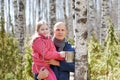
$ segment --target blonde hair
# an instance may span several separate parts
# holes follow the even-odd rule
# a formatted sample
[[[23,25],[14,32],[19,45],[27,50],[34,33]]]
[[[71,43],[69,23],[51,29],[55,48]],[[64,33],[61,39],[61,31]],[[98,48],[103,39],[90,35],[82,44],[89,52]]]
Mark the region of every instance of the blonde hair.
[[[45,24],[48,26],[48,24],[44,21],[42,20],[36,23],[36,32],[38,32],[41,26]]]
[[[34,35],[32,35],[30,42],[30,44],[31,46],[35,38],[39,37],[38,33],[41,26],[43,25],[47,25],[48,27],[48,25],[45,21],[41,20],[42,21],[38,21],[36,24],[35,29],[36,27]]]

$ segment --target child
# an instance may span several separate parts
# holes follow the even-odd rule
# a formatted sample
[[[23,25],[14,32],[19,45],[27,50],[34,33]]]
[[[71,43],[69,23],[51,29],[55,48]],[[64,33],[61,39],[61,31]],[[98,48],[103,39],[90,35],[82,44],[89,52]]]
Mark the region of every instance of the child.
[[[36,26],[36,30],[37,32],[34,36],[32,43],[32,49],[33,51],[32,56],[33,62],[32,67],[32,71],[34,74],[34,79],[37,80],[38,80],[39,76],[38,78],[39,71],[45,70],[48,75],[45,79],[42,80],[57,80],[54,73],[50,67],[50,65],[44,61],[47,60],[54,59],[59,60],[63,60],[65,56],[65,52],[61,51],[63,52],[57,52],[55,47],[53,43],[50,39],[49,34],[48,36],[49,32],[48,25],[43,21],[39,21]]]

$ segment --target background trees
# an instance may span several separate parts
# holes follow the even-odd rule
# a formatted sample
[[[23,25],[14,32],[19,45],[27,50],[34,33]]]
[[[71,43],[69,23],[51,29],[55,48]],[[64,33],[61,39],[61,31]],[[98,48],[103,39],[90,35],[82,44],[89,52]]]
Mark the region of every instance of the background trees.
[[[2,11],[1,12],[1,16],[3,12],[4,13],[5,29],[8,33],[12,32],[12,27],[14,27],[14,32],[17,31],[16,28],[18,24],[19,23],[21,26],[24,25],[25,36],[29,36],[33,34],[35,29],[35,24],[37,21],[42,19],[47,21],[49,24],[51,28],[52,28],[56,21],[65,21],[68,28],[68,29],[72,31],[68,34],[71,39],[73,36],[73,27],[75,27],[74,20],[75,19],[74,16],[75,6],[74,8],[75,3],[73,2],[76,0],[60,0],[62,1],[56,0],[34,0],[36,1],[30,0],[24,0],[24,2],[19,0],[5,0],[2,2],[0,2],[1,4],[1,10],[4,10]],[[119,11],[120,13],[118,2],[119,4],[119,0],[88,0],[86,1],[87,9],[87,18],[88,16],[87,22],[89,34],[90,34],[90,32],[94,30],[101,43],[102,43],[102,38],[104,38],[105,33],[106,29],[104,29],[104,25],[106,27],[107,22],[106,17],[109,16],[111,17],[115,25],[115,30],[118,30],[119,28]],[[21,24],[16,19],[20,13],[21,14],[22,14],[25,21],[21,20],[22,21],[25,23]],[[20,8],[24,9],[22,10],[24,11],[20,12],[21,10]],[[17,32],[13,35],[17,35],[18,34]],[[20,5],[23,5],[23,7],[20,7]],[[22,29],[21,32],[23,31]],[[21,4],[22,3],[24,4]],[[52,22],[53,21],[55,22]],[[104,40],[103,41],[104,43]]]
[[[87,1],[83,0],[75,0],[75,24],[76,24],[75,28],[74,32],[75,30],[75,44],[76,50],[76,54],[75,58],[76,56],[75,62],[76,60],[75,65],[76,63],[75,68],[75,73],[76,71],[75,76],[75,80],[87,80],[87,69],[88,71],[87,64],[88,66],[87,59],[87,42],[86,44],[87,40],[87,35],[88,37],[87,33],[88,35],[87,30],[87,3],[86,5]]]
[[[95,37],[96,37],[100,45],[104,46],[105,39],[108,34],[107,32],[108,24],[108,18],[109,16],[114,24],[114,30],[119,34],[117,34],[120,38],[119,33],[120,35],[120,14],[119,16],[120,10],[120,5],[118,5],[120,2],[119,0],[0,0],[0,25],[1,37],[0,42],[2,46],[0,49],[3,50],[2,54],[9,54],[6,52],[7,53],[3,52],[8,49],[4,48],[4,44],[7,42],[4,43],[4,37],[5,37],[4,33],[8,35],[12,34],[14,36],[11,36],[17,39],[18,41],[19,52],[17,53],[27,53],[24,49],[26,48],[24,48],[27,38],[28,38],[34,33],[35,29],[35,25],[37,21],[42,19],[47,21],[52,31],[52,29],[54,24],[58,21],[63,21],[65,22],[67,27],[68,27],[68,38],[74,40],[75,40],[76,56],[76,75],[75,73],[76,80],[82,79],[86,80],[87,78],[87,62],[87,50],[88,52],[87,44],[87,40],[88,42],[93,31],[95,33]],[[21,63],[25,62],[24,61],[24,57],[20,59]],[[81,68],[84,68],[84,70],[82,73]],[[1,56],[1,60],[3,59]],[[15,54],[14,51],[13,54]],[[1,64],[3,63],[2,61]]]

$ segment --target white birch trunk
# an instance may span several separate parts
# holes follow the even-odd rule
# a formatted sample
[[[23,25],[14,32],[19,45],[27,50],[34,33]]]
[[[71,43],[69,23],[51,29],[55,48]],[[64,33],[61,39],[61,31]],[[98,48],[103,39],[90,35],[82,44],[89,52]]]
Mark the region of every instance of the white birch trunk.
[[[19,50],[20,53],[24,53],[24,45],[25,31],[25,0],[19,0],[17,5],[17,1],[14,1],[14,6],[15,20],[15,36],[18,40],[18,44]],[[18,5],[19,3],[19,7]]]
[[[103,46],[105,39],[106,35],[107,35],[108,21],[108,17],[110,17],[110,13],[109,4],[109,0],[102,0],[101,3],[101,20],[100,33],[100,42]]]
[[[4,0],[0,0],[0,6],[1,4],[0,9],[0,21],[4,22]],[[3,25],[4,27],[4,24]]]
[[[36,7],[36,22],[38,22],[40,17],[40,0],[37,0]]]
[[[4,25],[6,32],[8,32],[8,23],[7,19],[8,15],[8,10],[7,5],[8,7],[7,1],[3,1],[5,2],[1,4],[4,4],[4,9],[5,7],[4,14],[4,18],[5,24],[4,22],[5,26]]]
[[[88,27],[89,37],[88,35],[89,39],[93,31],[96,36],[97,38],[98,36],[98,32],[99,28],[98,30],[98,25],[96,25],[97,20],[96,16],[97,18],[96,13],[97,15],[97,10],[95,4],[96,6],[95,0],[88,0],[88,4],[87,2],[88,8]]]
[[[100,40],[100,31],[101,19],[101,15],[100,17],[101,13],[101,5],[100,7],[101,3],[101,0],[96,0],[96,9],[97,7],[96,12],[97,12],[96,15],[96,26],[98,30],[96,31],[98,35],[97,38],[98,36],[98,40]]]
[[[75,0],[75,21],[76,25],[75,26],[75,31],[74,29],[75,33],[75,46],[76,50],[75,61],[75,80],[87,80],[88,63],[87,60],[87,0]]]
[[[32,20],[31,22],[32,18],[31,20],[32,16],[31,15],[32,11],[32,7],[31,9],[32,5],[32,0],[30,0],[29,2],[28,0],[29,8],[29,15],[28,13],[29,17],[29,20],[28,18],[29,23],[28,28],[29,26],[29,34],[33,34],[30,32],[34,32],[32,30]]]
[[[18,17],[19,22],[20,34],[20,39],[19,40],[20,44],[19,42],[20,48],[20,52],[23,53],[24,53],[24,46],[25,32],[25,25],[26,27],[25,19],[26,21],[25,14],[25,0],[20,0],[19,3],[19,16],[18,14],[19,19]]]
[[[72,0],[68,0],[68,20],[67,18],[68,26],[67,24],[68,28],[69,33],[68,31],[68,36],[70,39],[74,39],[74,35],[73,32],[74,34],[73,23],[73,9],[71,8],[73,8],[72,4]]]
[[[68,0],[64,1],[64,18],[66,25],[68,29],[68,33],[67,37],[71,40],[75,39],[74,38],[73,29],[73,14],[72,10],[73,12],[72,7],[72,0]]]
[[[46,20],[48,23],[49,25],[50,23],[49,17],[50,15],[49,12],[50,14],[49,6],[50,8],[49,4],[49,0],[47,0],[46,4],[47,8],[46,15],[47,19]]]
[[[0,0],[0,15],[1,13],[1,2],[3,1]],[[0,16],[0,21],[1,19],[1,14]]]
[[[11,3],[13,2],[9,0],[7,0],[5,4],[6,8],[5,7],[6,13],[5,17],[6,15],[6,22],[5,20],[6,26],[6,30],[9,34],[10,32],[11,34],[13,25],[12,22],[12,15],[9,13],[14,9],[11,9],[12,7]]]
[[[36,26],[36,1],[37,0],[33,1],[33,13],[32,11],[33,14],[33,30],[35,30],[35,27],[34,26]]]
[[[18,4],[17,0],[15,0],[13,1],[14,9],[14,33],[17,33],[13,35],[17,38],[19,37],[19,29],[17,29],[18,25],[19,25],[18,22]]]
[[[118,5],[118,30],[120,30],[120,5]],[[120,4],[120,0],[118,0],[118,4]]]
[[[8,32],[10,33],[11,32],[10,29],[12,27],[11,23],[11,19],[10,10],[11,6],[10,8],[10,0],[7,0],[8,4],[7,9],[8,7],[8,15],[7,22],[8,20],[7,27],[9,29]]]
[[[118,30],[118,14],[117,16],[118,10],[118,0],[110,0],[109,6],[111,3],[110,10],[111,10],[110,13],[112,20],[114,24],[114,29],[117,30]]]
[[[50,32],[53,32],[52,31],[53,27],[56,22],[56,0],[50,0]],[[51,34],[52,34],[53,33],[51,33]]]
[[[31,17],[30,15],[31,21],[31,31],[34,32],[35,31],[34,18],[34,2],[36,1],[32,0],[31,1],[30,5],[31,3]],[[32,34],[32,33],[31,32],[31,34]]]

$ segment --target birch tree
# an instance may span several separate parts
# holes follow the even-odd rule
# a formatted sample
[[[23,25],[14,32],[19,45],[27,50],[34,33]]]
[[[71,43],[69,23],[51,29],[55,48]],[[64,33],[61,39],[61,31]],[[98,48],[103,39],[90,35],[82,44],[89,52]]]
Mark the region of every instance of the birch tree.
[[[23,49],[24,45],[25,33],[25,24],[26,26],[25,19],[26,21],[25,16],[25,0],[20,0],[19,3],[19,16],[18,14],[19,19],[18,17],[19,22],[20,34],[20,35],[19,39],[20,37],[19,41],[20,51],[22,54],[24,51],[24,47]]]
[[[112,20],[113,21],[115,30],[118,30],[118,18],[117,20],[118,16],[117,14],[118,12],[118,0],[111,0],[109,1],[110,9],[110,13]]]
[[[0,9],[0,35],[1,33],[0,38],[1,38],[0,43],[2,44],[1,49],[2,49],[2,53],[0,54],[4,54],[5,52],[5,33],[4,20],[4,0],[0,0],[0,6],[1,4]]]
[[[120,5],[118,5],[118,14],[117,12],[118,18],[118,28],[120,31],[120,14],[119,16],[120,12]],[[118,0],[118,4],[120,4],[120,0]]]
[[[101,15],[100,17],[101,13],[101,9],[100,4],[101,6],[101,0],[95,0],[95,5],[96,9],[95,13],[96,11],[95,17],[96,15],[96,23],[95,27],[98,27],[96,28],[97,30],[96,31],[98,36],[97,37],[99,41],[100,39],[100,31],[101,19]]]
[[[24,38],[25,38],[25,34],[24,34],[25,33],[25,0],[19,0],[19,1],[18,0],[14,0],[14,13],[15,13],[15,32],[16,33],[15,36],[18,40],[20,42],[18,43],[19,51],[20,53],[23,53],[24,52],[24,48],[23,48],[24,47]],[[17,2],[18,1],[18,2]]]
[[[16,0],[13,1],[14,9],[14,33],[16,33],[15,36],[16,38],[19,37],[19,33],[17,32],[19,32],[17,28],[18,26],[18,1]]]
[[[108,21],[108,17],[110,17],[110,13],[109,4],[109,0],[101,0],[101,20],[100,33],[100,42],[103,46],[105,39],[105,38],[107,34]]]
[[[50,0],[50,32],[52,32],[53,27],[56,22],[56,0]]]
[[[68,26],[67,24],[68,28],[69,31],[68,36],[70,39],[74,39],[74,37],[73,30],[74,32],[73,28],[74,24],[73,26],[73,13],[72,4],[72,0],[68,0],[68,17],[67,22],[68,20]]]
[[[87,3],[88,7],[87,6],[88,10],[88,26],[89,30],[88,28],[89,32],[89,38],[91,36],[91,32],[93,32],[93,30],[97,38],[98,36],[98,32],[97,34],[98,30],[98,25],[96,25],[97,20],[96,19],[97,15],[96,17],[97,12],[95,4],[96,4],[95,1],[97,0],[88,0],[88,5]]]
[[[4,25],[5,20],[4,19],[4,0],[0,0],[0,32],[4,35],[0,36],[3,38],[1,39],[4,39],[5,28]],[[2,43],[3,45],[4,47],[4,43]],[[3,41],[5,40],[1,40]]]
[[[75,26],[75,31],[74,29],[75,33],[75,46],[76,50],[75,61],[75,80],[87,80],[88,63],[87,60],[87,42],[86,44],[87,40],[87,0],[75,0],[75,21],[76,25]]]
[[[0,21],[3,21],[4,23],[4,0],[0,0]]]
[[[74,39],[73,30],[73,25],[74,27],[73,22],[73,15],[72,4],[72,0],[66,0],[63,2],[64,6],[64,18],[66,25],[68,29],[68,38],[70,39]]]

